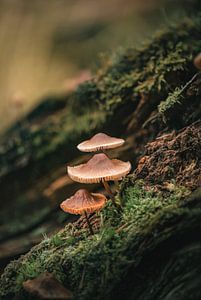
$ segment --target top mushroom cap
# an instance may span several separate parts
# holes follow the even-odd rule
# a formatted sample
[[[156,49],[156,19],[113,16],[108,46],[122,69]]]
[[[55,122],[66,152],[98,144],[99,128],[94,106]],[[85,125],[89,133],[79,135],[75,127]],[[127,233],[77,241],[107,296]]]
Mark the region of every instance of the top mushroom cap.
[[[89,193],[87,190],[83,189],[79,189],[73,196],[66,200],[62,202],[60,206],[63,211],[73,214],[77,214],[92,213],[99,210],[104,207],[106,201],[106,197],[104,195],[96,193]]]
[[[107,134],[101,133],[99,133],[95,135],[90,139],[85,141],[79,144],[77,147],[80,151],[87,152],[93,152],[105,149],[110,149],[118,147],[124,144],[125,140],[122,139],[109,136]]]
[[[96,183],[104,181],[117,180],[119,180],[130,172],[131,168],[131,166],[130,162],[124,162],[117,159],[112,159],[110,160],[107,155],[101,153],[93,156],[87,163],[83,164],[73,167],[67,167],[68,174],[72,180],[83,183]]]

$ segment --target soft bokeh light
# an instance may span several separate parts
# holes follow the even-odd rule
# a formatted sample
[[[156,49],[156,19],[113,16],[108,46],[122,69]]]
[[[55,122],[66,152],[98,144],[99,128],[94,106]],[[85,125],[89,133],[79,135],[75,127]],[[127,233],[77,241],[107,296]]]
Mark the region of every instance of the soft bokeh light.
[[[70,91],[77,84],[84,79],[83,74],[87,68],[88,75],[84,77],[89,78],[89,73],[94,70],[101,52],[109,53],[118,47],[130,44],[138,44],[142,38],[147,37],[155,29],[163,17],[163,13],[161,8],[165,1],[149,0],[145,1],[137,0],[104,0],[100,1],[86,0],[38,0],[34,1],[20,0],[0,0],[0,107],[1,129],[7,126],[21,114],[25,113],[32,106],[43,97],[52,93],[58,93]]]

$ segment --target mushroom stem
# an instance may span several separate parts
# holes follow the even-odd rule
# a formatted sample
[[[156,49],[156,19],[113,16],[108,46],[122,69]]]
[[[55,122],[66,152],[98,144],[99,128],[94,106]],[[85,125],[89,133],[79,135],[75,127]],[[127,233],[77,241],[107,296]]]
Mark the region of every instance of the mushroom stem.
[[[106,191],[109,195],[112,201],[114,206],[116,207],[118,211],[122,211],[122,207],[118,205],[117,204],[115,200],[114,194],[113,193],[109,185],[106,181],[104,181],[102,182],[104,187]]]
[[[94,232],[91,224],[87,213],[85,212],[87,211],[84,212],[88,227],[89,227],[89,230],[92,236],[94,233]]]

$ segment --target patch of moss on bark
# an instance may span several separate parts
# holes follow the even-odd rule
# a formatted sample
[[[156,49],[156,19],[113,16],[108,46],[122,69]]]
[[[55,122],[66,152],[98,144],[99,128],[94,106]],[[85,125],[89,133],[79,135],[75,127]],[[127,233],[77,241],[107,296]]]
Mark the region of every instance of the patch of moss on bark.
[[[138,51],[132,48],[125,51],[114,58],[111,64],[103,74],[97,79],[97,86],[100,91],[100,102],[110,111],[132,100],[134,108],[141,94],[150,95],[159,95],[160,100],[172,90],[186,81],[195,70],[192,64],[192,57],[200,50],[201,44],[199,38],[201,31],[201,20],[199,16],[193,20],[188,19],[180,24],[164,30],[157,34],[153,40]]]
[[[0,154],[1,176],[2,177],[11,172],[33,163],[35,164],[50,155],[54,156],[55,151],[62,148],[61,146],[65,147],[77,132],[75,126],[74,130],[70,130],[68,126],[72,126],[72,120],[76,120],[76,124],[83,123],[88,135],[91,129],[96,128],[102,123],[103,119],[109,117],[112,123],[112,118],[116,115],[127,118],[135,111],[140,103],[142,95],[147,96],[144,106],[147,106],[147,112],[142,108],[143,115],[142,120],[138,120],[139,126],[141,125],[162,100],[166,98],[171,91],[187,82],[193,75],[195,71],[192,61],[193,56],[201,49],[201,43],[200,39],[201,31],[201,15],[192,19],[187,19],[179,24],[165,29],[156,35],[150,43],[138,50],[132,48],[124,50],[121,54],[115,56],[108,65],[104,66],[94,79],[80,86],[77,91],[66,99],[66,105],[62,106],[56,116],[45,113],[45,119],[43,114],[44,106],[40,112],[44,118],[38,122],[33,118],[25,119],[15,127],[12,128],[7,136],[1,140]],[[98,103],[102,110],[102,116],[88,118],[84,114],[98,109]],[[46,104],[52,113],[58,109],[53,100],[51,99],[51,105]],[[70,118],[69,110],[74,112],[72,118]],[[51,160],[51,167],[55,166],[54,160]],[[65,101],[63,96],[61,100],[62,105]],[[140,116],[142,112],[138,112]],[[135,114],[132,119],[135,119]],[[84,135],[83,131],[80,132]]]
[[[164,198],[161,193],[156,193],[152,190],[147,192],[142,183],[136,184],[125,189],[123,194],[124,210],[121,216],[116,213],[109,203],[98,217],[103,221],[100,230],[93,236],[88,236],[88,229],[77,230],[76,225],[70,224],[61,232],[49,239],[45,240],[39,245],[34,248],[26,255],[15,262],[13,262],[6,268],[1,280],[1,296],[10,297],[21,290],[23,281],[30,278],[34,278],[44,271],[53,272],[57,279],[72,289],[76,295],[76,299],[108,299],[112,290],[118,282],[122,280],[123,274],[129,270],[131,266],[137,267],[144,255],[170,236],[175,234],[175,221],[183,218],[190,219],[199,213],[201,214],[201,210],[189,210],[184,201],[181,194],[176,192],[170,193],[168,197]],[[184,195],[189,192],[186,189]]]
[[[45,271],[53,272],[60,281],[74,291],[78,299],[131,299],[137,297],[142,299],[169,300],[172,294],[180,300],[184,300],[184,293],[175,291],[183,279],[185,283],[185,290],[190,291],[194,300],[199,298],[199,278],[195,281],[196,275],[200,268],[199,259],[201,223],[201,194],[200,189],[190,197],[184,198],[189,192],[186,188],[173,184],[163,195],[155,185],[153,191],[149,184],[136,184],[133,180],[125,181],[120,192],[124,205],[124,211],[121,217],[108,205],[98,217],[101,221],[100,231],[90,237],[86,229],[79,230],[75,225],[68,225],[63,231],[44,241],[33,249],[26,255],[8,265],[1,278],[0,291],[3,298],[8,299],[22,291],[22,282],[29,278],[33,278]],[[181,24],[170,28],[156,37],[149,45],[138,51],[132,49],[126,50],[120,55],[115,57],[110,65],[103,69],[93,81],[82,86],[74,95],[77,100],[71,107],[74,113],[74,119],[68,115],[66,107],[59,112],[59,116],[49,116],[40,124],[34,123],[28,128],[25,120],[16,131],[11,132],[11,139],[2,144],[1,153],[6,154],[6,158],[1,155],[1,164],[6,168],[6,172],[13,172],[20,162],[19,157],[25,159],[24,165],[28,166],[35,157],[34,163],[39,162],[39,170],[46,162],[48,156],[51,168],[62,161],[67,155],[65,151],[67,144],[70,148],[82,134],[83,138],[98,127],[107,118],[111,120],[130,118],[136,122],[140,128],[152,112],[157,109],[158,104],[168,96],[176,88],[175,93],[170,95],[167,105],[163,110],[173,116],[176,106],[184,103],[183,99],[189,99],[187,94],[178,102],[179,90],[194,74],[195,70],[192,63],[193,55],[200,51],[201,17],[199,16],[191,20],[187,20]],[[100,119],[88,114],[90,107],[84,108],[89,95],[91,103],[99,102],[101,108]],[[195,121],[200,117],[196,112],[199,103],[198,98],[194,104],[190,103],[185,113],[191,112],[187,122]],[[168,168],[165,174],[174,180],[179,173],[179,169]],[[81,124],[76,132],[74,120],[87,122],[83,129]],[[163,150],[155,162],[160,164],[161,155],[164,158],[167,150],[163,144]],[[193,252],[196,257],[191,268],[186,268]],[[169,284],[165,277],[175,279],[176,284]],[[178,126],[186,124],[179,113],[177,122],[183,121]],[[23,141],[29,136],[28,144],[24,148]],[[180,144],[180,154],[186,156],[182,151],[184,146]],[[15,140],[15,133],[20,132],[19,139]],[[152,279],[152,273],[158,280],[158,284]],[[78,112],[79,100],[83,107]],[[193,94],[199,85],[193,86]],[[159,132],[158,128],[154,132],[153,137]],[[170,253],[166,253],[164,249],[171,249]],[[131,125],[133,136],[136,132]],[[35,154],[31,153],[30,149],[35,149]],[[185,151],[191,157],[191,151]],[[160,288],[160,281],[164,288]],[[189,273],[190,280],[186,279]],[[193,170],[199,169],[192,166]],[[174,269],[167,270],[170,266]],[[150,166],[156,169],[155,165]]]
[[[201,73],[197,72],[191,79],[190,81],[180,88],[176,88],[173,92],[169,94],[166,100],[161,102],[158,107],[159,117],[161,116],[164,122],[170,127],[181,128],[181,127],[189,124],[194,121],[199,119],[201,116],[201,106],[200,101],[201,91],[200,87],[201,81]]]

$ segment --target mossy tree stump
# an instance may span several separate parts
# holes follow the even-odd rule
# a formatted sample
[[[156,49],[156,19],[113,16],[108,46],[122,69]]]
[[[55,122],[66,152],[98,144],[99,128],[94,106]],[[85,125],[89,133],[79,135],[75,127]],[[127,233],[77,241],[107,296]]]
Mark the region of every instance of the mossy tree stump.
[[[118,195],[124,205],[124,210],[120,218],[109,203],[101,214],[101,224],[99,231],[92,237],[88,236],[86,228],[78,223],[67,225],[65,229],[42,242],[25,255],[8,265],[1,277],[0,292],[3,299],[11,299],[18,296],[22,300],[24,296],[22,285],[25,280],[35,278],[46,271],[51,273],[75,294],[76,299],[120,299],[167,300],[172,299],[181,300],[190,299],[197,300],[201,298],[201,244],[200,240],[201,228],[201,175],[200,171],[201,161],[200,143],[201,135],[200,75],[191,81],[197,71],[193,64],[193,58],[201,49],[201,15],[187,19],[175,27],[171,26],[159,34],[141,50],[128,49],[100,72],[96,78],[80,87],[57,112],[57,117],[47,114],[40,124],[26,119],[10,130],[2,140],[0,162],[2,167],[1,180],[2,185],[17,174],[25,175],[37,165],[40,171],[47,158],[52,162],[45,170],[48,174],[57,169],[64,159],[66,146],[76,144],[82,136],[88,136],[98,128],[107,129],[113,124],[110,130],[114,133],[122,133],[128,140],[130,146],[121,153],[124,157],[132,159],[135,169],[133,174],[123,181]],[[9,183],[3,187],[5,199],[9,198]],[[76,128],[72,124],[72,118],[86,125]],[[42,173],[29,180],[30,186],[41,178]],[[119,119],[123,120],[123,126],[115,126]],[[23,183],[17,190],[20,194],[24,189]],[[69,148],[69,160],[75,157]],[[23,141],[27,141],[22,150]]]

